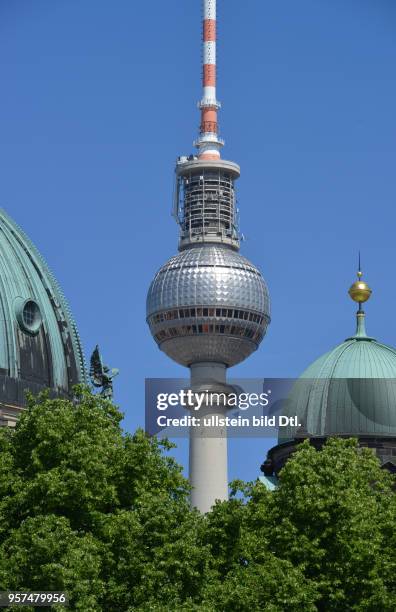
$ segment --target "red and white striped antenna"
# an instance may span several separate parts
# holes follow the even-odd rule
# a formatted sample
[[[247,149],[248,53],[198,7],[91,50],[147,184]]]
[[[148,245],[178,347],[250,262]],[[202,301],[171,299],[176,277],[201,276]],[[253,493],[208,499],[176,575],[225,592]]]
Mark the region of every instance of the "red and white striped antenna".
[[[200,133],[198,139],[193,143],[198,149],[198,155],[199,159],[210,159],[215,160],[220,158],[220,149],[224,145],[224,141],[218,137],[218,133],[217,112],[221,105],[216,98],[216,0],[202,0],[203,14],[203,61],[203,95],[201,101],[197,104],[201,110],[201,118]]]

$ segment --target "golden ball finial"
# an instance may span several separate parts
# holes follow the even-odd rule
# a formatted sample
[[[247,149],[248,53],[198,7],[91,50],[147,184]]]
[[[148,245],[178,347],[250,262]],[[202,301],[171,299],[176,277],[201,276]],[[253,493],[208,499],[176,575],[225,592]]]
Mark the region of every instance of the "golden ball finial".
[[[348,292],[352,300],[360,304],[365,302],[371,297],[372,291],[366,282],[361,279],[362,273],[360,268],[357,273],[358,279],[355,283],[353,283]]]

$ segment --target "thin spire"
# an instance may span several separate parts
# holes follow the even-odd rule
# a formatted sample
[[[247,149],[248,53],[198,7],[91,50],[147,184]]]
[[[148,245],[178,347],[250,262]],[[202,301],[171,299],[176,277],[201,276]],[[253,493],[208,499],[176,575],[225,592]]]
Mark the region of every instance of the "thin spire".
[[[363,274],[361,268],[361,253],[359,249],[358,254],[358,267],[357,276],[359,280],[360,280]],[[362,305],[360,301],[359,304],[358,311],[361,312],[362,312]],[[357,322],[359,328],[359,318]],[[364,319],[362,319],[363,323],[363,328],[364,326]],[[358,335],[358,330],[357,333]]]
[[[359,303],[359,310],[361,310],[361,304],[367,301],[370,297],[372,292],[370,288],[366,282],[362,280],[361,259],[360,252],[359,250],[358,263],[358,267],[357,276],[358,280],[354,283],[353,283],[348,292],[352,300]]]
[[[357,276],[358,280],[353,283],[348,292],[352,300],[359,304],[358,310],[356,314],[357,321],[356,322],[356,334],[352,338],[368,338],[366,333],[365,324],[365,314],[362,308],[362,304],[370,298],[372,291],[366,282],[362,280],[361,259],[361,255],[359,250],[358,257],[358,267]]]

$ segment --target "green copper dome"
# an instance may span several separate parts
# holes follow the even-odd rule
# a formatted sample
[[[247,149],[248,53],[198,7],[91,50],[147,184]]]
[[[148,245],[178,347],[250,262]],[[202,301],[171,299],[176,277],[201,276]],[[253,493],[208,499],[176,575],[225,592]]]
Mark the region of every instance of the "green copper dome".
[[[54,394],[69,395],[74,385],[85,380],[84,360],[77,329],[66,301],[58,284],[40,254],[29,239],[4,211],[0,210],[0,424],[13,424],[25,402],[26,389],[36,393],[48,387]]]
[[[303,439],[309,438],[312,445],[319,451],[330,436],[351,437],[357,438],[359,445],[375,452],[383,468],[396,474],[396,350],[367,335],[365,327],[365,315],[361,306],[370,298],[372,291],[366,282],[362,280],[359,257],[358,280],[353,283],[348,292],[353,301],[358,303],[356,333],[313,362],[295,383],[280,409],[280,414],[292,417],[297,426],[279,427],[278,444],[269,450],[261,467],[266,479],[278,476],[281,470]]]
[[[396,436],[396,350],[368,336],[365,330],[365,315],[360,306],[357,315],[357,326],[356,333],[311,364],[295,384],[287,403],[287,412],[291,415],[298,415],[300,424],[300,433],[305,432],[310,436],[353,435]],[[293,437],[296,431],[281,431],[280,443]]]

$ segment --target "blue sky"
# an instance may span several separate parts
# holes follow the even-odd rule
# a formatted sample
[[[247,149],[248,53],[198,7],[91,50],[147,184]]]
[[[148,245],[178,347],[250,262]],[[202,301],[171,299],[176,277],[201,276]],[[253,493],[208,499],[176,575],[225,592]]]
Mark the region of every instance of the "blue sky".
[[[144,377],[183,377],[186,371],[157,350],[145,323],[145,293],[156,270],[177,250],[177,227],[170,215],[174,162],[177,156],[191,153],[199,121],[196,103],[200,96],[200,0],[152,0],[146,3],[127,0],[2,0],[0,7],[0,66],[2,89],[0,101],[0,204],[25,230],[43,253],[65,291],[78,324],[87,357],[97,341],[107,362],[121,371],[116,383],[116,400],[125,414],[124,427],[131,431],[144,423]],[[221,132],[227,143],[222,156],[240,163],[242,172],[238,187],[241,228],[246,238],[241,252],[260,267],[268,283],[272,299],[272,323],[259,351],[229,374],[235,377],[296,376],[316,357],[347,337],[354,328],[354,306],[346,294],[356,271],[357,252],[361,248],[364,273],[374,292],[366,309],[368,332],[388,344],[396,345],[394,318],[396,248],[395,244],[396,56],[396,3],[392,0],[244,0],[219,0],[218,97],[222,101]],[[237,440],[230,443],[230,478],[255,479],[269,440]],[[174,454],[185,464],[186,443]]]

